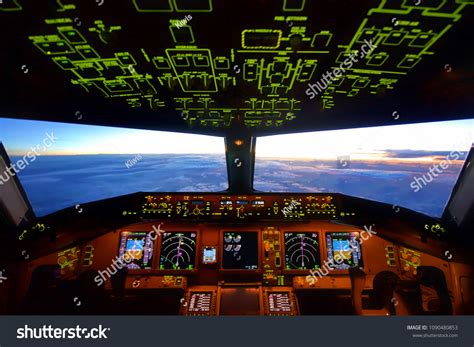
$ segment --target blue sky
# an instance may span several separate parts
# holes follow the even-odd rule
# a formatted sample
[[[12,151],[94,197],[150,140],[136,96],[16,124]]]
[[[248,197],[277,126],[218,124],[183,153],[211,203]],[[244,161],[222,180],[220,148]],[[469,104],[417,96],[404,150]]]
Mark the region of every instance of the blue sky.
[[[400,150],[404,149],[434,151],[468,150],[474,139],[474,119],[465,120],[414,124],[303,133],[262,137],[257,140],[257,156],[262,157],[314,158],[327,159],[351,153],[355,160],[358,155],[362,159],[384,156],[383,150]],[[84,125],[0,118],[0,138],[10,155],[24,155],[34,146],[41,143],[49,132],[60,139],[42,155],[109,154],[128,154],[132,153],[149,154],[172,153],[197,154],[202,153],[224,153],[224,138],[199,135]]]
[[[166,132],[95,126],[77,124],[61,123],[0,118],[0,138],[10,155],[24,155],[34,146],[41,144],[47,133],[53,133],[55,137],[59,138],[43,155],[105,154],[126,154],[135,153],[139,154],[180,153],[188,154],[211,153],[224,154],[224,142],[223,138],[200,135]]]

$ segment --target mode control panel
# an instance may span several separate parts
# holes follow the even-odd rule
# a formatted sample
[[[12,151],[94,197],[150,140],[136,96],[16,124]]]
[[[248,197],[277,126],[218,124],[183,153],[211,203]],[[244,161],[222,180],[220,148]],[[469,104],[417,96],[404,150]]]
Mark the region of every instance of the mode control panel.
[[[356,216],[354,211],[346,211],[341,203],[341,199],[335,194],[309,193],[300,193],[278,194],[270,193],[243,195],[225,195],[210,193],[195,194],[187,193],[144,193],[138,204],[129,211],[130,205],[120,213],[124,216],[135,215],[158,218],[171,218],[201,220],[258,220],[262,219],[295,220],[316,219],[331,220]]]

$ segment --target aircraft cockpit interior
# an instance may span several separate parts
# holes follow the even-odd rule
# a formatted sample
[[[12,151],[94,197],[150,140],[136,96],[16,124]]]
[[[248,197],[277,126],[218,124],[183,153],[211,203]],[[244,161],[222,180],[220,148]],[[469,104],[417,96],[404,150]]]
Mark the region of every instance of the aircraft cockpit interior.
[[[328,316],[401,316],[474,315],[474,170],[473,2],[464,0],[362,0],[358,1],[272,0],[113,0],[2,0],[0,10],[0,315]]]

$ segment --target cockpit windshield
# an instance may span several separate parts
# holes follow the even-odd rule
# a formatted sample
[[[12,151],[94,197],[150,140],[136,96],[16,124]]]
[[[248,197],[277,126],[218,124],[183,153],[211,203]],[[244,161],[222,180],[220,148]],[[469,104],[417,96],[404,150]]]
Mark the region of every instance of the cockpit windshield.
[[[328,131],[269,136],[257,139],[254,188],[261,191],[282,192],[335,192],[392,204],[395,209],[401,206],[436,217],[441,216],[474,139],[474,119],[463,120]]]
[[[228,185],[223,138],[201,135],[95,126],[0,118],[0,137],[10,157],[13,167],[7,172],[0,173],[2,182],[17,174],[27,194],[36,215],[40,216],[79,204],[142,191],[156,192],[165,191],[214,192],[227,189]]]

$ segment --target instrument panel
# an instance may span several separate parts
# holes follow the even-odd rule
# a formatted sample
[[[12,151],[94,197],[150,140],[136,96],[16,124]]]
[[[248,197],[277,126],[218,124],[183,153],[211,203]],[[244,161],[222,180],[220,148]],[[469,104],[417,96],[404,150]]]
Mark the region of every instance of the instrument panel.
[[[268,193],[237,196],[214,194],[188,194],[149,193],[144,198],[141,205],[134,210],[122,210],[123,216],[140,214],[144,217],[201,220],[210,220],[233,219],[239,220],[266,219],[300,220],[306,218],[331,220],[355,215],[355,211],[345,211],[342,207],[338,197],[334,194],[272,194]]]
[[[49,263],[57,261],[65,275],[69,277],[91,269],[98,270],[100,274],[93,281],[105,284],[106,288],[112,289],[113,283],[109,279],[107,268],[112,274],[119,264],[125,264],[128,269],[125,286],[126,292],[147,307],[145,298],[153,291],[164,291],[157,298],[174,297],[174,304],[181,314],[190,315],[297,315],[301,304],[302,315],[308,313],[307,298],[313,295],[312,290],[321,291],[316,294],[324,302],[324,291],[337,290],[334,295],[344,296],[351,289],[350,268],[361,268],[366,275],[365,291],[375,290],[374,278],[379,274],[390,271],[404,280],[416,280],[419,266],[435,266],[443,271],[448,279],[446,262],[418,249],[411,249],[388,238],[390,230],[377,224],[376,232],[372,228],[375,224],[362,228],[339,222],[314,220],[294,221],[273,220],[241,223],[209,221],[168,220],[164,217],[132,224],[113,230],[68,250],[61,250],[47,258],[35,260],[35,263]],[[77,266],[65,266],[66,260],[71,263],[75,258]],[[248,305],[235,305],[244,299]]]
[[[206,267],[221,273],[255,273],[262,274],[264,282],[269,285],[278,285],[283,274],[306,274],[320,269],[327,263],[331,263],[336,272],[347,272],[352,267],[363,267],[361,242],[358,229],[350,227],[348,231],[317,230],[286,230],[286,228],[266,227],[262,229],[237,227],[220,229],[214,225],[212,230],[202,226],[193,230],[185,230],[179,225],[170,227],[157,233],[153,230],[145,232],[143,225],[137,231],[138,226],[121,231],[119,241],[118,258],[127,263],[128,269],[137,273],[146,273],[150,270],[166,273],[183,272],[194,272]]]

